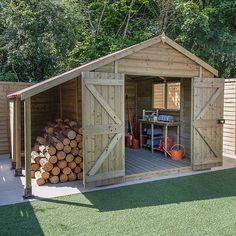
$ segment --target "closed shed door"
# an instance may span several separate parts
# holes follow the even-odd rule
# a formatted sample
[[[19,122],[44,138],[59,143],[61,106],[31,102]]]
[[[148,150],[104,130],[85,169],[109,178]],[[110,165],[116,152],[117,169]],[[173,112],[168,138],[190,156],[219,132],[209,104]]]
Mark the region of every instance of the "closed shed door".
[[[194,170],[203,169],[222,165],[223,134],[223,114],[224,92],[224,78],[193,78],[192,84],[193,98],[192,116],[193,120],[192,143],[192,162]]]
[[[115,73],[89,72],[84,72],[82,75],[82,113],[83,139],[84,173],[84,183],[85,187],[98,186],[124,181],[125,171],[124,136],[124,75]]]

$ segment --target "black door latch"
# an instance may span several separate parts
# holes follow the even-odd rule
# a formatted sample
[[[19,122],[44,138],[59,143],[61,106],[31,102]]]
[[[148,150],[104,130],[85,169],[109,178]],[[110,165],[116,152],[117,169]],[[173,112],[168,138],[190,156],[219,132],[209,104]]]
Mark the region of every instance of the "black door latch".
[[[225,119],[218,119],[218,124],[225,124]]]

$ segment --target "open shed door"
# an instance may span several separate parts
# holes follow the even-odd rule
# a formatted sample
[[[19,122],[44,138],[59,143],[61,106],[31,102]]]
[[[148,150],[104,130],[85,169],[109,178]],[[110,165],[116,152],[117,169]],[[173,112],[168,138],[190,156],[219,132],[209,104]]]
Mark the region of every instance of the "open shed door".
[[[85,187],[99,186],[124,181],[125,171],[124,126],[124,75],[115,73],[91,72],[82,72],[82,113],[83,141],[84,172],[83,179]]]
[[[193,78],[192,83],[193,100],[192,107],[192,116],[193,126],[192,135],[192,161],[193,169],[196,170],[204,169],[222,165],[223,136],[223,122],[224,124],[223,115],[224,91],[224,78]]]

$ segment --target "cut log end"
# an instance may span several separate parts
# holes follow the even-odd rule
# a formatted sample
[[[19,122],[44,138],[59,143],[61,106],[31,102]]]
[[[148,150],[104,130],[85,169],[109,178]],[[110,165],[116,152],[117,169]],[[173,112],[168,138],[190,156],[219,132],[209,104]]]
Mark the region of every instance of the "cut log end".
[[[68,176],[65,174],[60,174],[59,179],[61,180],[59,181],[63,183],[68,181]]]
[[[49,182],[53,184],[55,184],[59,182],[59,177],[55,175],[49,177]]]
[[[60,171],[60,168],[57,166],[53,167],[53,169],[51,170],[51,174],[56,176],[59,175]]]
[[[36,142],[32,148],[31,159],[31,177],[36,179],[35,180],[38,185],[43,185],[47,181],[54,184],[61,182],[73,181],[77,179],[83,179],[83,146],[83,141],[82,128],[80,128],[78,123],[69,119],[63,119],[59,118],[54,122],[47,122],[46,126],[41,129],[41,135],[36,138]]]
[[[62,170],[63,174],[68,175],[71,173],[71,169],[68,167],[66,167]]]
[[[58,151],[56,155],[58,160],[62,160],[65,159],[66,155],[67,154],[63,151]]]
[[[70,162],[68,163],[68,167],[72,169],[73,170],[77,165],[75,161]]]
[[[36,183],[40,186],[45,184],[45,180],[42,176],[42,173],[40,171],[36,171],[35,174]]]
[[[77,175],[73,172],[71,172],[68,176],[68,180],[71,181],[75,181],[77,179]]]
[[[79,173],[82,171],[80,167],[78,166],[77,165],[74,169],[74,173],[78,174]]]

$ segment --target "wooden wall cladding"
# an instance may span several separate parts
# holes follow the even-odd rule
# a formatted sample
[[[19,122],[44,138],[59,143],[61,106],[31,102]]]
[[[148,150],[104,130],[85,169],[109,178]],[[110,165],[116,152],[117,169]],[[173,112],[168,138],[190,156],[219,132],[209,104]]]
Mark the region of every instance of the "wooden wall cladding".
[[[154,76],[176,77],[183,78],[188,78],[195,77],[199,76],[199,72],[200,68],[199,64],[198,64],[169,45],[161,43],[156,44],[151,46],[134,53],[121,59],[117,60],[117,73],[123,73],[127,75]],[[114,62],[112,62],[96,69],[94,71],[107,72],[115,72]],[[210,72],[204,68],[202,68],[202,77],[214,77],[214,75]]]
[[[9,114],[9,104],[7,96],[8,95],[12,93],[20,90],[30,86],[33,84],[29,83],[9,82],[0,82],[0,154],[6,154],[10,152],[10,139]],[[23,126],[22,124],[22,128],[23,130]],[[23,108],[22,111],[23,113]]]
[[[199,76],[199,65],[167,44],[158,43],[156,44],[141,50],[128,56],[118,60],[118,72],[127,74],[132,75],[158,76],[175,77],[192,77]],[[202,70],[203,76],[212,77],[214,76],[211,73],[204,69]]]
[[[32,133],[32,137],[31,135],[32,140],[32,144],[34,143],[37,136],[41,134],[41,132],[42,128],[46,125],[48,121],[52,121],[54,118],[56,107],[54,104],[54,97],[58,96],[56,92],[58,90],[54,88],[38,94],[32,97],[31,100],[31,120],[32,128],[31,126]],[[23,133],[23,128],[22,131]]]
[[[138,118],[142,118],[142,113],[143,109],[144,109],[148,110],[153,109],[153,101],[152,97],[153,89],[153,79],[146,79],[146,81],[144,77],[144,80],[140,81],[137,82],[137,106]]]
[[[81,89],[81,79],[80,77],[71,80],[65,83],[61,84],[61,109],[62,117],[64,118],[68,118],[73,120],[77,120],[81,125],[82,121],[82,114],[81,112],[82,108]]]

